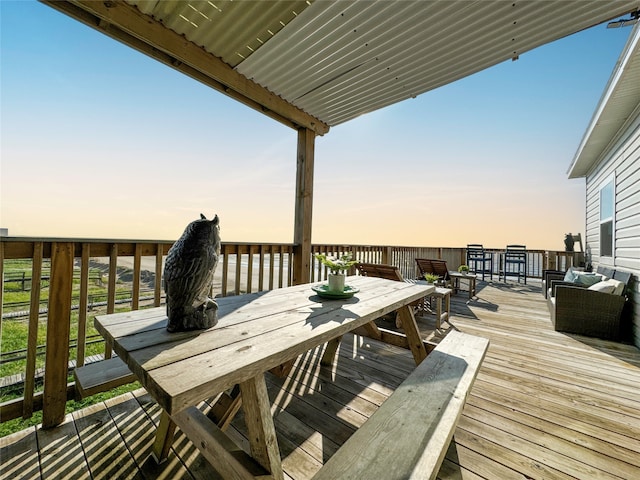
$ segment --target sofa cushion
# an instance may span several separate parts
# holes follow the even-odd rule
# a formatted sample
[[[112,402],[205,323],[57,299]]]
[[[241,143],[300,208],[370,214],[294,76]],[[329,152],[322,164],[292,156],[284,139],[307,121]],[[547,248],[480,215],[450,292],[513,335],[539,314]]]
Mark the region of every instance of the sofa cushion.
[[[589,287],[597,283],[607,279],[605,276],[597,273],[585,272],[576,272],[576,277],[574,281],[575,283]]]
[[[592,290],[603,291],[606,293],[610,293],[614,295],[622,295],[625,287],[625,283],[621,281],[614,279],[608,279],[601,282],[595,284],[588,288]],[[594,287],[601,286],[601,289],[596,288]],[[605,287],[611,287],[610,291]]]
[[[602,293],[613,294],[616,287],[608,282],[610,281],[602,281],[597,283],[596,283],[588,287],[588,290],[597,291]]]
[[[615,295],[622,295],[624,292],[626,284],[623,282],[619,280],[613,279],[609,279],[608,282],[610,282],[616,286],[616,287],[613,293]]]
[[[627,285],[619,280],[612,278],[610,283],[614,283],[616,284],[616,288],[613,292],[614,295],[621,295],[624,293],[624,289]]]

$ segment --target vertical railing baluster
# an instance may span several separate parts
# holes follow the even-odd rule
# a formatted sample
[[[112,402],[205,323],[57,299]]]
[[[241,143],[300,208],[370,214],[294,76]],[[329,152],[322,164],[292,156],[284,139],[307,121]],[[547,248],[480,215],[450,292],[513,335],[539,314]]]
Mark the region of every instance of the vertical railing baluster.
[[[4,298],[4,256],[4,249],[5,247],[3,241],[0,245],[0,342],[2,339],[2,325]]]
[[[83,366],[85,361],[86,341],[86,329],[88,313],[88,291],[89,277],[90,255],[90,243],[83,243],[81,249],[80,282],[79,302],[78,323],[78,332],[76,356],[76,366]]]
[[[228,272],[229,264],[229,258],[228,249],[225,249],[223,255],[222,272],[222,276],[221,295],[226,297],[227,293]]]
[[[136,242],[134,254],[132,288],[132,310],[138,310],[140,307],[140,294],[141,272],[141,251],[142,245]]]
[[[162,278],[163,249],[164,248],[161,243],[156,244],[155,269],[154,296],[154,306],[158,308],[161,304]]]
[[[117,285],[117,271],[118,249],[118,244],[116,243],[111,245],[109,261],[108,286],[107,295],[107,315],[115,312],[116,289]],[[104,358],[108,359],[112,357],[112,346],[109,342],[105,342],[105,349]]]
[[[241,264],[242,254],[240,253],[240,249],[238,249],[236,255],[235,281],[235,294],[238,295],[241,293]]]
[[[284,263],[285,252],[284,251],[284,247],[282,244],[280,247],[280,254],[279,275],[279,280],[278,284],[279,288],[282,288],[283,286]],[[290,258],[288,264],[290,269],[290,267],[291,263]]]
[[[247,272],[246,289],[246,293],[251,293],[253,285],[253,245],[250,245],[247,255]]]
[[[274,281],[275,263],[277,257],[279,263],[282,261],[282,258],[278,256],[278,252],[273,245],[270,249],[270,261],[268,275],[268,280],[269,290],[274,289]]]
[[[24,391],[23,416],[24,419],[31,417],[33,412],[33,401],[35,386],[35,375],[37,352],[37,346],[39,319],[41,283],[43,255],[43,242],[39,241],[34,243],[33,248],[32,260],[30,304],[28,330],[25,374]]]
[[[259,266],[258,287],[258,291],[263,291],[264,283],[265,256],[265,245],[261,244],[259,247]]]

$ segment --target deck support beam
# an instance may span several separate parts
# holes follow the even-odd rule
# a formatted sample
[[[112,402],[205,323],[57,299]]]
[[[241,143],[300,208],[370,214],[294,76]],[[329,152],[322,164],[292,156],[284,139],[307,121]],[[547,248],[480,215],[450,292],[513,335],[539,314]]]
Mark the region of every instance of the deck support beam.
[[[296,285],[310,282],[311,240],[312,226],[313,186],[314,162],[315,134],[312,130],[301,127],[298,131],[297,156],[296,193],[295,210],[294,239],[294,251],[293,284]]]

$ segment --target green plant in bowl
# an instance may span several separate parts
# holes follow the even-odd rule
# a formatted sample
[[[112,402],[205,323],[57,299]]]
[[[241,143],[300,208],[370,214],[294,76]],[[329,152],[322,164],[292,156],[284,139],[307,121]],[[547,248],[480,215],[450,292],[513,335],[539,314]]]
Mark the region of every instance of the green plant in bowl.
[[[356,260],[352,260],[351,254],[344,254],[338,258],[330,257],[325,254],[314,254],[315,258],[328,268],[332,274],[339,274],[350,268],[359,262]]]
[[[428,284],[429,283],[435,283],[439,280],[439,276],[435,274],[430,273],[426,273],[425,275],[424,273],[424,277]]]
[[[458,272],[463,274],[467,274],[469,271],[469,267],[466,265],[460,265],[458,268]]]

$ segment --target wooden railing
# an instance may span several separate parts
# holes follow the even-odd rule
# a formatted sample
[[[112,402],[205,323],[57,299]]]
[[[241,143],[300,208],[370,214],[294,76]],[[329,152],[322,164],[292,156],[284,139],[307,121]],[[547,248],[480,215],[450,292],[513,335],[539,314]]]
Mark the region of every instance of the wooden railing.
[[[54,426],[63,420],[66,400],[74,397],[74,385],[69,380],[70,367],[84,365],[87,360],[87,348],[101,347],[98,356],[108,358],[112,355],[111,346],[103,343],[97,333],[92,333],[94,314],[159,306],[165,302],[161,280],[164,260],[173,242],[167,241],[44,239],[0,237],[0,336],[7,332],[2,325],[8,321],[20,321],[27,329],[20,347],[3,353],[0,365],[19,360],[24,366],[19,374],[14,375],[23,392],[22,396],[4,401],[0,406],[0,418],[4,421],[20,417],[30,417],[34,411],[43,410],[43,426]],[[214,278],[213,293],[223,296],[280,288],[290,285],[293,277],[294,244],[222,243],[221,259]],[[353,258],[363,262],[392,264],[398,266],[405,278],[416,278],[415,258],[438,258],[446,260],[452,270],[465,263],[466,251],[462,248],[415,247],[348,245],[313,245],[311,253],[324,253],[335,256],[350,253]],[[573,253],[528,250],[529,277],[540,277],[543,268],[566,268],[572,264]],[[10,283],[29,289],[28,307],[24,300],[18,307],[5,299],[5,287]],[[327,269],[312,257],[310,276],[311,282],[326,279]],[[13,273],[5,277],[4,273],[15,261],[24,261],[23,275]],[[46,340],[44,344],[37,338],[44,325]],[[44,389],[37,383],[42,371],[44,378]],[[492,250],[497,259],[501,250]],[[499,262],[494,262],[494,268],[499,270]],[[96,292],[95,283],[102,289]]]

